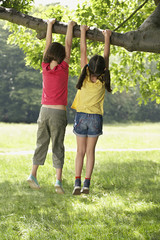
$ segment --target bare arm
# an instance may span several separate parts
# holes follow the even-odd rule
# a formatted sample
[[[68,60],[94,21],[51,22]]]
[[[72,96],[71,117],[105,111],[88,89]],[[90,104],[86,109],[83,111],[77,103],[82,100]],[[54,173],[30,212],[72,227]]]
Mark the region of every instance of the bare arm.
[[[80,25],[81,34],[80,43],[81,59],[81,68],[82,68],[88,63],[87,56],[87,51],[86,36],[86,32],[89,28],[88,26],[82,25],[81,27]]]
[[[49,19],[47,23],[47,27],[46,40],[46,44],[45,49],[43,55],[43,59],[45,55],[47,50],[48,50],[48,48],[52,42],[52,27],[53,25],[56,21],[55,17],[54,19]]]
[[[73,33],[73,28],[76,24],[74,21],[70,21],[68,24],[66,36],[65,41],[65,48],[66,56],[64,60],[66,62],[69,64],[71,52],[72,43]]]
[[[109,69],[109,62],[110,48],[110,37],[112,33],[112,31],[108,29],[107,29],[102,32],[104,36],[105,40],[104,53],[105,65],[106,63],[106,69]]]

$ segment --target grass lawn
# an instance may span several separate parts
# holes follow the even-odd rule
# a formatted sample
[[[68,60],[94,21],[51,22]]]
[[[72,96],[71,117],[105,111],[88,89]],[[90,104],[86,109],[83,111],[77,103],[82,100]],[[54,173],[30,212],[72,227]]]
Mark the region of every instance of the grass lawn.
[[[63,173],[63,184],[66,194],[64,195],[57,195],[54,188],[55,176],[55,171],[52,167],[52,154],[48,153],[45,165],[39,168],[38,177],[41,189],[37,191],[30,189],[26,181],[32,166],[32,154],[20,155],[0,155],[0,240],[30,239],[37,240],[53,239],[62,240],[126,240],[160,240],[160,151],[146,151],[140,152],[129,151],[123,152],[107,151],[107,149],[134,148],[138,149],[147,148],[160,148],[160,123],[151,124],[149,123],[142,124],[116,125],[110,125],[104,126],[104,134],[100,138],[96,149],[106,149],[106,152],[96,151],[96,161],[92,179],[90,193],[89,195],[73,196],[72,193],[74,182],[74,166],[75,152],[67,151]],[[8,124],[0,123],[0,153],[25,150],[34,150],[36,137],[37,124]],[[65,144],[67,149],[76,147],[75,138],[72,132],[72,126],[68,126],[65,140]]]

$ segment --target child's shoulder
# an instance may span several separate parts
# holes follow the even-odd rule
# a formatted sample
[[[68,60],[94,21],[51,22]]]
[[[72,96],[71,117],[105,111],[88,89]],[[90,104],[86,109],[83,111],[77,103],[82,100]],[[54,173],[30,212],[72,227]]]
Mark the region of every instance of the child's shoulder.
[[[42,61],[42,66],[47,66],[51,63],[46,63]]]
[[[68,67],[69,67],[69,65],[64,59],[61,63],[63,66]]]
[[[60,64],[56,65],[59,67],[69,67],[69,64],[63,60]],[[48,63],[42,62],[42,67],[46,67],[50,65],[50,63]]]

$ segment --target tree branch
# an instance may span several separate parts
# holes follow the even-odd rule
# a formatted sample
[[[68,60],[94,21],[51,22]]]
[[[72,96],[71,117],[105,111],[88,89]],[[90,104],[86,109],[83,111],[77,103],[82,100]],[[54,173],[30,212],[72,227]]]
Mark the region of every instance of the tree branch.
[[[131,31],[123,34],[119,33],[113,32],[111,38],[111,44],[114,45],[123,47],[129,51],[142,51],[147,52],[160,53],[160,2],[154,12],[150,15],[140,27],[137,31]],[[45,20],[27,15],[17,11],[15,9],[11,9],[0,7],[0,19],[6,20],[12,23],[25,26],[25,27],[33,29],[37,32],[37,38],[41,39],[45,38],[46,34],[47,24]],[[86,36],[87,39],[95,41],[104,42],[104,37],[101,29],[91,28],[87,31]],[[53,26],[53,33],[62,34],[66,35],[67,27],[67,23],[57,22]],[[80,26],[76,25],[73,31],[73,37],[80,38]]]
[[[155,31],[160,29],[160,0],[156,8],[152,14],[145,20],[139,28],[138,30],[142,31],[153,30],[151,31],[155,30]]]

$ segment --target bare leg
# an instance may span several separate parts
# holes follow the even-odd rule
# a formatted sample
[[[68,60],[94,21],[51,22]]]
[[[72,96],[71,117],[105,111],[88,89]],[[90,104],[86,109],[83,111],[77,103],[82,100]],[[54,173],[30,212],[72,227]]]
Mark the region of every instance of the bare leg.
[[[57,180],[62,181],[62,168],[56,168],[56,178]]]
[[[76,136],[77,144],[77,151],[75,163],[75,175],[77,176],[81,176],[81,174],[83,166],[84,158],[86,150],[86,147],[87,137],[82,137]]]
[[[86,145],[87,137],[81,137],[77,136],[76,138],[77,142],[77,152],[75,162],[75,176],[76,176],[74,189],[72,193],[74,195],[80,195],[81,193],[81,175],[83,166],[84,158],[86,151]]]
[[[98,138],[99,137],[88,137],[87,140],[87,144],[86,153],[87,157],[86,166],[86,178],[91,178],[92,173],[93,171],[95,160],[95,149]]]
[[[86,163],[86,175],[83,187],[81,191],[81,193],[88,194],[89,194],[90,179],[93,171],[95,160],[95,148],[98,138],[99,137],[88,137],[87,140],[86,154],[87,158]]]
[[[35,189],[39,189],[40,187],[37,180],[36,175],[37,177],[37,172],[39,165],[33,165],[32,168],[31,174],[28,178],[27,180],[31,188]]]
[[[65,193],[63,188],[62,185],[62,168],[56,168],[56,181],[55,188],[57,193],[60,194],[64,194]]]
[[[36,179],[37,177],[37,172],[39,165],[33,165],[32,168],[32,172],[31,170],[32,177],[33,175]]]

